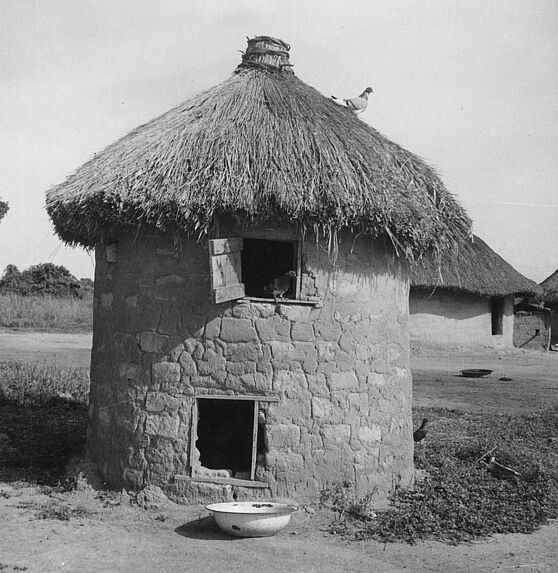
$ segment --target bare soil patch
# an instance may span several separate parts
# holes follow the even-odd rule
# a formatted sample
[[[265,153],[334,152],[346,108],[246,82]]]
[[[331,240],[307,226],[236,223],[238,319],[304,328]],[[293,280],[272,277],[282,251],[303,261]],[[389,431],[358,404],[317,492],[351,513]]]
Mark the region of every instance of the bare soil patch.
[[[411,356],[411,367],[413,375],[413,407],[439,407],[469,411],[488,412],[508,414],[527,413],[558,403],[558,352],[541,352],[516,349],[465,348],[461,347],[443,348],[413,345]],[[482,368],[494,370],[490,375],[480,378],[467,378],[462,376],[461,369]]]

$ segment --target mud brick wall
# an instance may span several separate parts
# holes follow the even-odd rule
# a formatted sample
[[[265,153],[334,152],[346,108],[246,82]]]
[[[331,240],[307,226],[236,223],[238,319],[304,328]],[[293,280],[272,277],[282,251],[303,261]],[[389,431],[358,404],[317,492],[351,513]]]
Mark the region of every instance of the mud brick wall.
[[[550,344],[550,313],[546,312],[524,311],[517,311],[514,316],[514,346],[521,348],[547,351]]]
[[[184,240],[175,248],[171,236],[120,237],[116,262],[107,262],[105,246],[97,247],[88,448],[108,483],[114,487],[139,488],[149,484],[159,485],[177,497],[230,498],[235,488],[226,485],[176,486],[175,475],[191,476],[197,450],[190,443],[196,394],[275,396],[279,401],[259,404],[265,412],[265,456],[257,466],[256,479],[268,483],[266,495],[308,499],[338,481],[349,481],[358,495],[375,490],[381,499],[396,483],[409,484],[414,478],[408,331],[408,267],[379,243],[347,234],[341,236],[335,269],[327,255],[310,237],[303,245],[303,270],[324,301],[321,307],[247,301],[218,304],[212,303],[207,244]]]

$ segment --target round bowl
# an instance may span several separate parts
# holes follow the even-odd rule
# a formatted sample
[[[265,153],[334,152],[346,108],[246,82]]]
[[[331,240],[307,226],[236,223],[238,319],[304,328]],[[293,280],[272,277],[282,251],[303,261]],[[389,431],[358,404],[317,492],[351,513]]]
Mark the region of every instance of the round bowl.
[[[226,502],[207,505],[206,507],[213,515],[216,522],[221,529],[228,534],[240,537],[262,537],[274,535],[288,524],[292,513],[300,509],[295,505],[271,502]]]
[[[470,378],[477,378],[485,376],[493,372],[493,370],[485,369],[464,369],[466,370],[461,370],[462,376]]]

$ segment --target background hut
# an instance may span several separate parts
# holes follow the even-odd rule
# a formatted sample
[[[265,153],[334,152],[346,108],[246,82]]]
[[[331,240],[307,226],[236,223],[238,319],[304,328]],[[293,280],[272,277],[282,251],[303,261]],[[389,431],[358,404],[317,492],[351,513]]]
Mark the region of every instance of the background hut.
[[[395,483],[409,483],[413,476],[408,324],[408,258],[448,246],[470,231],[466,214],[427,165],[295,77],[289,62],[289,46],[278,39],[260,37],[250,40],[240,65],[230,79],[186,102],[114,143],[47,194],[47,208],[59,236],[69,243],[95,247],[96,261],[90,407],[87,447],[108,482],[115,487],[161,486],[176,499],[205,496],[213,499],[261,495],[313,496],[336,481],[350,481],[356,494],[372,490],[383,496]],[[292,270],[283,299],[275,301],[265,284]]]
[[[544,280],[540,285],[543,291],[542,298],[546,307],[550,309],[551,313],[551,344],[553,345],[558,344],[558,270],[557,270]]]
[[[518,348],[537,350],[548,351],[550,347],[551,329],[551,309],[545,308],[544,304],[527,298],[515,302],[514,309],[514,318],[513,345]]]
[[[410,328],[412,340],[445,344],[502,345],[513,346],[514,297],[530,296],[540,292],[537,284],[523,276],[478,237],[474,235],[473,240],[465,240],[440,258],[426,257],[412,264],[410,298]]]
[[[6,214],[9,209],[8,203],[0,199],[0,222],[2,219]]]

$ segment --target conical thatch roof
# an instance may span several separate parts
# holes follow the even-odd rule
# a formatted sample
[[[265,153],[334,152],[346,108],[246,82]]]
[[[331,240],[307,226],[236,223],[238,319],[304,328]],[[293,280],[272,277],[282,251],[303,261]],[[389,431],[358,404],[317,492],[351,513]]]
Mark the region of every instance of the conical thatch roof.
[[[544,280],[540,285],[543,292],[542,296],[542,300],[549,303],[558,303],[558,269],[556,271]]]
[[[243,223],[261,222],[278,217],[304,228],[333,232],[345,226],[373,235],[388,236],[408,257],[438,248],[469,234],[470,220],[460,205],[446,189],[432,168],[414,155],[391,142],[345,108],[339,106],[294,76],[288,62],[288,45],[269,37],[251,39],[242,63],[229,79],[131,132],[96,155],[61,184],[47,192],[47,208],[59,236],[67,242],[89,246],[127,225],[146,225],[198,233],[210,229],[216,216],[231,215]]]
[[[7,202],[3,201],[0,198],[0,221],[5,216],[9,209],[9,206]]]
[[[411,287],[432,290],[437,288],[464,292],[486,297],[511,295],[520,296],[534,296],[540,294],[540,288],[535,282],[525,277],[517,271],[477,236],[473,236],[473,240],[464,240],[455,248],[442,254],[439,260],[432,257],[425,257],[419,261],[414,262],[411,267]]]

